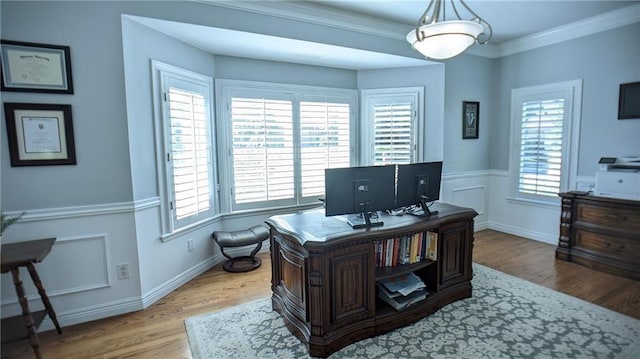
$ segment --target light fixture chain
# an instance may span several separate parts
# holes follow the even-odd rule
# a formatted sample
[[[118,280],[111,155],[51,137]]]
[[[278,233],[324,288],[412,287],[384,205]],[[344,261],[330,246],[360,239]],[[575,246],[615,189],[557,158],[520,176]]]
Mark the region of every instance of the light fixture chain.
[[[456,8],[454,0],[450,0],[451,4],[451,8],[452,7],[454,12],[456,16],[459,20],[462,20],[462,18],[459,14],[457,8]],[[463,4],[464,6],[464,2],[461,0],[460,0]],[[465,6],[466,8],[466,5]]]
[[[480,23],[485,25],[487,26],[489,30],[489,34],[486,40],[482,41],[478,39],[476,39],[477,43],[482,45],[486,44],[492,37],[493,31],[491,26],[488,22],[478,15],[466,4],[464,0],[459,0],[466,9],[474,16],[476,17],[471,20],[476,20]],[[452,2],[453,4],[453,0],[451,0]]]

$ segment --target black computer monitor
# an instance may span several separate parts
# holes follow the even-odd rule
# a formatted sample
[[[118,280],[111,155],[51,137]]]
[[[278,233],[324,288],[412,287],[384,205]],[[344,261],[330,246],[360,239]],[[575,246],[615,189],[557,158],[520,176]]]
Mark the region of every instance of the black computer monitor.
[[[415,163],[414,164],[398,165],[397,183],[396,208],[418,205],[421,207],[416,211],[411,211],[408,213],[419,216],[429,216],[438,213],[429,209],[430,203],[439,199],[442,171],[442,161],[435,162]]]
[[[325,169],[325,206],[326,216],[342,215],[346,214],[348,223],[354,228],[359,228],[383,225],[376,212],[395,208],[395,165],[380,166],[356,167]]]

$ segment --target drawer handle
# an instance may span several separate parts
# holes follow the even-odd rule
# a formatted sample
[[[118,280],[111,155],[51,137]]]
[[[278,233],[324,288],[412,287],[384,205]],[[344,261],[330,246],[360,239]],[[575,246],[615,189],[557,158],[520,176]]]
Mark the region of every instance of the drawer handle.
[[[621,216],[614,214],[609,213],[604,216],[611,219],[618,219],[626,221],[627,219],[627,217],[625,216]]]
[[[621,244],[617,245],[614,248],[615,251],[619,251],[625,248],[625,246]],[[612,244],[607,242],[605,244],[606,249],[612,247]]]

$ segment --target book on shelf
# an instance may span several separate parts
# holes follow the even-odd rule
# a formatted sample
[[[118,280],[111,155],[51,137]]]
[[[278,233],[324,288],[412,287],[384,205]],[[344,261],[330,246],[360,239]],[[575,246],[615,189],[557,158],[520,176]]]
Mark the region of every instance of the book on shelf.
[[[427,231],[404,235],[397,237],[376,241],[375,244],[376,267],[391,267],[399,265],[414,264],[426,259],[437,260],[437,244],[438,232]]]
[[[427,232],[427,245],[426,258],[435,261],[437,260],[437,252],[438,234],[435,232],[428,231],[430,232]]]

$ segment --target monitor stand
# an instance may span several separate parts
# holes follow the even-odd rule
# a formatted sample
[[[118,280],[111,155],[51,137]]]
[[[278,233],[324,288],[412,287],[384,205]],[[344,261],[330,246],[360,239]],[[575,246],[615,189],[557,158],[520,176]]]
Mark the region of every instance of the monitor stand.
[[[382,226],[384,223],[379,218],[379,216],[375,216],[378,217],[372,221],[371,216],[371,212],[361,212],[361,213],[349,215],[347,217],[347,223],[354,229]]]
[[[429,209],[429,205],[427,204],[428,198],[426,197],[421,197],[420,202],[420,209],[418,209],[414,211],[408,213],[417,217],[425,218],[434,215],[438,214],[438,210],[431,210]]]

